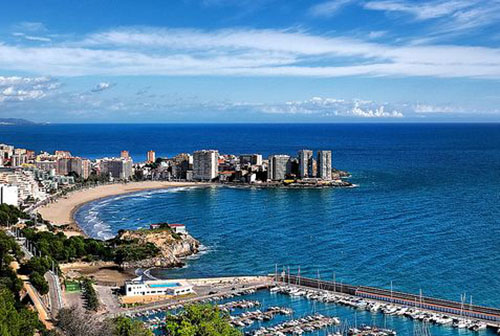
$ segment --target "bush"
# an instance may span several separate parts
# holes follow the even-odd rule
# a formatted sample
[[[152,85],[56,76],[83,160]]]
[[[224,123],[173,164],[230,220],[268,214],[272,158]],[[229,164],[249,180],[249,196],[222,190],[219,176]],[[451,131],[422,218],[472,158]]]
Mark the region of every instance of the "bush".
[[[82,283],[83,294],[86,301],[86,308],[89,310],[97,311],[99,307],[99,300],[98,302],[97,294],[94,288],[91,280],[87,278],[85,278]]]

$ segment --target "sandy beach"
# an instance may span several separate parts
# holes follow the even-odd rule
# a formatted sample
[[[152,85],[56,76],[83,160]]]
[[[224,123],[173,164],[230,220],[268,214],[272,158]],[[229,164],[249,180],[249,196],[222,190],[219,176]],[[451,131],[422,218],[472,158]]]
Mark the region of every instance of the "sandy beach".
[[[115,184],[100,186],[93,188],[78,191],[71,193],[64,197],[60,198],[55,202],[39,208],[38,211],[44,219],[49,221],[54,225],[71,225],[75,231],[74,233],[81,232],[74,221],[73,214],[80,206],[91,201],[102,198],[112,196],[136,192],[146,190],[171,188],[175,187],[198,186],[203,185],[202,183],[188,182],[176,182],[154,181],[146,181],[142,182],[131,182],[124,184]]]

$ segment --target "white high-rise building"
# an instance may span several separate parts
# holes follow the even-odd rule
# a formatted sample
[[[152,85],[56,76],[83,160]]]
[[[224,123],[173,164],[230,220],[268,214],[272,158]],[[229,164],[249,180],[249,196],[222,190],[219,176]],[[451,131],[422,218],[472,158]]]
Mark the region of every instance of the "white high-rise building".
[[[324,180],[331,180],[332,178],[332,154],[330,150],[319,150],[318,153],[317,165],[318,177]]]
[[[303,149],[298,152],[299,160],[299,177],[302,178],[312,177],[312,160],[313,154],[312,150]]]
[[[218,160],[219,154],[217,150],[202,150],[194,152],[193,157],[193,179],[203,181],[210,181],[214,179],[218,176]]]
[[[0,204],[6,204],[16,206],[20,205],[19,204],[19,191],[17,186],[13,186],[0,184]]]
[[[284,180],[286,176],[290,169],[290,156],[286,155],[271,155],[269,157],[268,178],[275,181]]]

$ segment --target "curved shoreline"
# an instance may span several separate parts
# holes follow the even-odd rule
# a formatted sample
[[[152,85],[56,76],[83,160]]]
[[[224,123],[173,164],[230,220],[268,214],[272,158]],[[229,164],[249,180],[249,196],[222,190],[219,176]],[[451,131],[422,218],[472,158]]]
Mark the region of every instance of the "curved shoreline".
[[[44,219],[49,221],[52,225],[57,226],[68,225],[70,229],[68,233],[74,235],[78,234],[82,235],[86,235],[75,220],[74,216],[80,207],[90,202],[101,199],[120,195],[131,194],[138,192],[149,190],[165,189],[181,187],[205,186],[209,184],[205,183],[183,182],[145,181],[147,182],[131,182],[124,184],[115,184],[99,186],[94,188],[76,191],[69,194],[65,197],[59,199],[53,203],[43,206],[37,209],[38,213],[41,214]]]

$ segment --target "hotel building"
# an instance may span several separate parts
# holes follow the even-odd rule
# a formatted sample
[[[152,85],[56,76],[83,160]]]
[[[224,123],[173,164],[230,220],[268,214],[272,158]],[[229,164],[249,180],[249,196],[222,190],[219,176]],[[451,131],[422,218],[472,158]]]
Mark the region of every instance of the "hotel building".
[[[193,157],[193,179],[201,181],[210,181],[214,179],[218,176],[218,158],[219,154],[217,150],[202,150],[194,152]]]
[[[324,180],[331,180],[332,178],[332,155],[331,151],[327,150],[319,150],[318,153],[317,158],[318,156],[317,163],[318,177]]]
[[[268,179],[276,181],[284,180],[286,176],[290,171],[291,162],[290,161],[290,156],[286,155],[270,155],[269,158]]]

